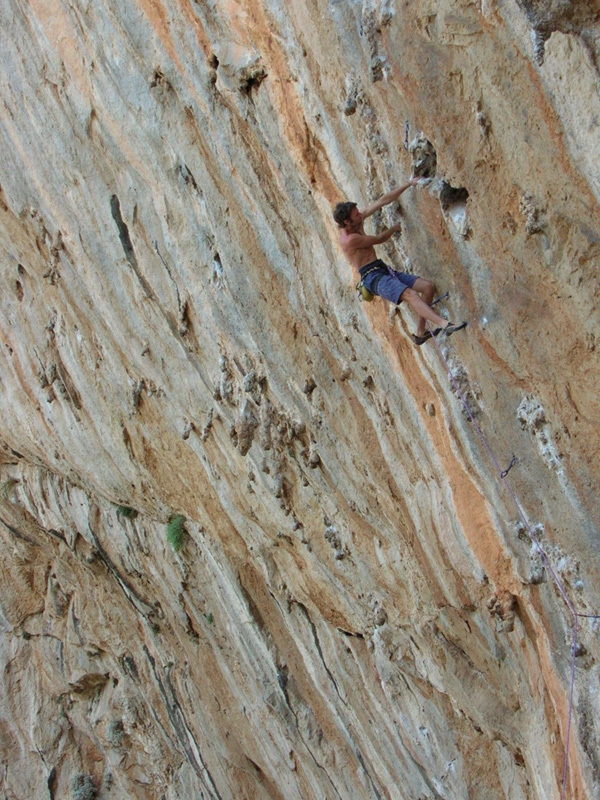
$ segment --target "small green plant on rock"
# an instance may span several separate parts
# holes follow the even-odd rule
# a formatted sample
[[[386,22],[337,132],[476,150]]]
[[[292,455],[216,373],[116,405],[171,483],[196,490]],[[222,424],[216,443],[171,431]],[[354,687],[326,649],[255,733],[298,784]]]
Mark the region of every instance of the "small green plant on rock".
[[[188,535],[185,526],[186,517],[182,515],[173,515],[166,526],[166,537],[175,552],[179,552],[184,545]]]
[[[117,506],[117,516],[128,519],[135,519],[138,515],[138,511],[133,508],[125,506]]]
[[[116,747],[120,747],[122,745],[126,735],[124,730],[122,718],[114,718],[109,721],[106,731],[106,737],[109,742]]]
[[[74,775],[71,784],[71,794],[73,800],[95,800],[98,794],[98,790],[89,775]]]
[[[8,502],[11,500],[11,496],[14,488],[19,483],[18,479],[10,478],[2,483],[0,487],[0,495],[2,499]]]

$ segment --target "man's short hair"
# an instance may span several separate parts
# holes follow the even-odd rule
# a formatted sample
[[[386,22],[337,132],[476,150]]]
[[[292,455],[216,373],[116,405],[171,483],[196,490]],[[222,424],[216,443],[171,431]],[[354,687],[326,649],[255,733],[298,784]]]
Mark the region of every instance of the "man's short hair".
[[[346,220],[349,220],[353,209],[357,207],[356,203],[348,201],[337,204],[333,212],[333,217],[335,221],[340,228],[344,228],[344,224]]]

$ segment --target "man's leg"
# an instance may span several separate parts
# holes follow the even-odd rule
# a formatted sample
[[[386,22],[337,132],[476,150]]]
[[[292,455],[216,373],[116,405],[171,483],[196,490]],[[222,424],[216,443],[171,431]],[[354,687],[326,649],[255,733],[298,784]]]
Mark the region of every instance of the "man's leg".
[[[414,291],[421,295],[424,302],[430,307],[435,295],[435,284],[432,282],[419,276],[412,287]],[[417,322],[417,327],[416,336],[422,336],[426,329],[426,322],[424,317],[420,315]]]
[[[400,298],[400,302],[405,301],[418,316],[416,335],[419,337],[425,333],[426,327],[426,320],[433,322],[436,326],[444,328],[448,323],[432,309],[430,305],[434,298],[435,290],[435,286],[432,282],[422,278],[417,278],[412,289],[407,288],[403,292]],[[420,293],[424,297],[419,297]]]

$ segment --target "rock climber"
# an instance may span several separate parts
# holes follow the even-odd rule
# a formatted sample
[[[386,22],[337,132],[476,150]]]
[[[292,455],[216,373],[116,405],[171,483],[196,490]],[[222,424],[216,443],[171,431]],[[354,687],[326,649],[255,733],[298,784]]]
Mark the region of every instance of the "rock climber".
[[[376,235],[366,235],[364,229],[364,220],[383,207],[397,200],[402,193],[419,182],[419,178],[411,178],[407,183],[383,195],[363,209],[358,209],[357,204],[353,202],[338,203],[333,212],[334,220],[340,228],[340,245],[350,265],[359,272],[364,286],[368,291],[398,305],[404,300],[416,314],[418,318],[416,333],[411,337],[414,343],[419,346],[442,331],[449,335],[466,327],[466,321],[459,324],[447,321],[436,313],[431,306],[435,292],[435,285],[427,279],[394,270],[376,256],[375,246],[388,241],[395,232],[401,230],[401,224],[396,224]],[[432,332],[425,327],[427,319],[437,327]]]

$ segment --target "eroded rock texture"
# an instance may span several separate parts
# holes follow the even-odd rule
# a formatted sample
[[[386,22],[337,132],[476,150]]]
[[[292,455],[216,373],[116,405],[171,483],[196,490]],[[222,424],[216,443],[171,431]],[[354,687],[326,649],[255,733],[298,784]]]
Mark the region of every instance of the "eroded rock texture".
[[[318,800],[543,800],[560,797],[568,725],[573,619],[455,391],[457,386],[503,468],[518,457],[507,479],[578,613],[599,614],[598,401],[599,130],[598,5],[497,0],[302,0],[0,0],[1,484],[1,788],[5,798],[176,798]],[[391,263],[428,276],[450,294],[445,313],[470,327],[441,344],[454,384],[432,343],[417,350],[408,337],[414,320],[379,301],[361,305],[338,247],[330,207],[344,197],[363,203],[403,181],[422,158],[423,184],[402,195],[403,234],[379,250]],[[562,796],[584,800],[600,793],[598,622],[580,617],[575,664],[568,782]],[[177,554],[165,538],[166,525],[177,514],[186,518]],[[397,220],[398,206],[377,215],[375,227]]]

